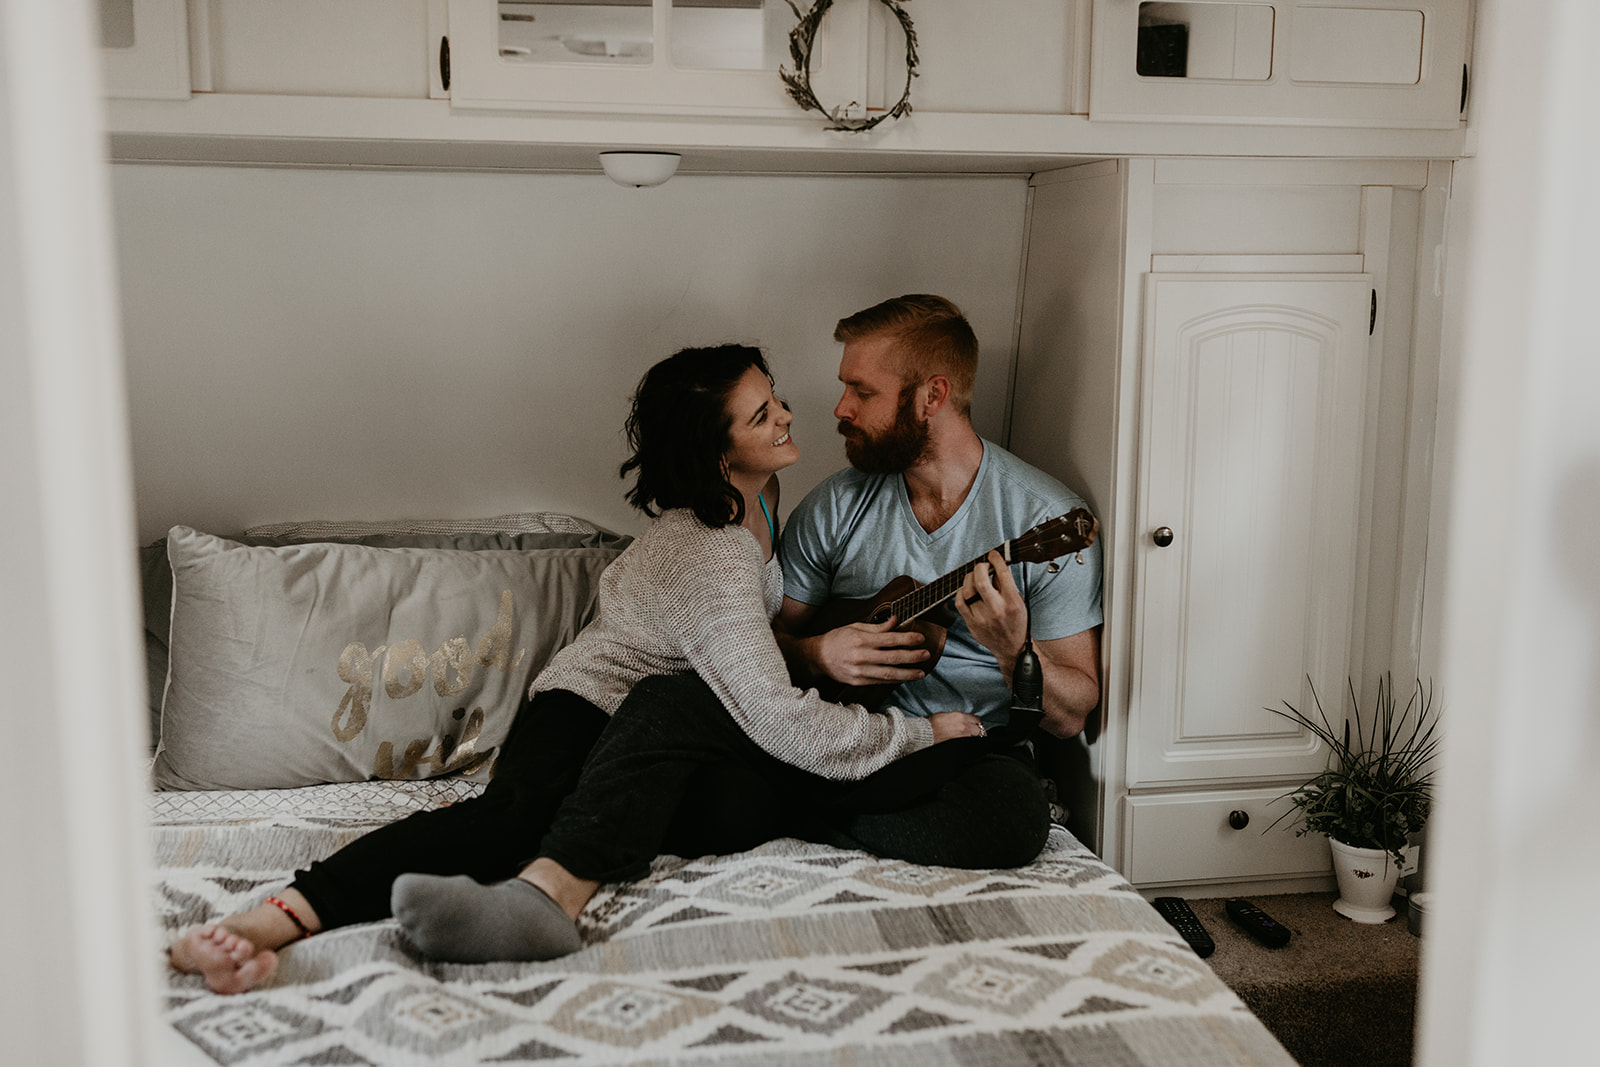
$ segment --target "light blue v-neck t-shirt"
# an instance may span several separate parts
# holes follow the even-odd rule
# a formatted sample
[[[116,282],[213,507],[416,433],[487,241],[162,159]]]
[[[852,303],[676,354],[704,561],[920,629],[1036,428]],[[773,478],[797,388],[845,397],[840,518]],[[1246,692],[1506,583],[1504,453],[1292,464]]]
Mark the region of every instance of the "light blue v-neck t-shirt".
[[[870,475],[850,468],[835,473],[807,494],[790,516],[783,535],[785,595],[806,604],[820,605],[832,600],[869,598],[901,574],[926,584],[1041,523],[1085,504],[1077,494],[994,444],[983,441],[984,455],[972,488],[956,513],[935,532],[924,531],[914,516],[902,475]],[[888,701],[914,715],[964,710],[1001,722],[1012,698],[994,657],[958,619],[951,629],[943,655],[932,676],[897,687]],[[1058,560],[1059,571],[1051,575],[1046,564],[1013,564],[1012,574],[1029,605],[1031,635],[1036,641],[1072,636],[1102,623],[1100,548],[1097,543],[1081,553],[1081,565],[1073,555]]]

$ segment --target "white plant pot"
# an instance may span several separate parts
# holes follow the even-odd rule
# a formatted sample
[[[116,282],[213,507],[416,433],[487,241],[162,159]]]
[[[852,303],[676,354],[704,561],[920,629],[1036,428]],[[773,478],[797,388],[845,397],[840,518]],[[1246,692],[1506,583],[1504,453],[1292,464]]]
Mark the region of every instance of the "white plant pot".
[[[1329,842],[1340,895],[1333,905],[1335,911],[1358,923],[1381,924],[1397,914],[1390,904],[1400,872],[1392,856],[1384,850],[1361,848],[1347,845],[1330,837]]]

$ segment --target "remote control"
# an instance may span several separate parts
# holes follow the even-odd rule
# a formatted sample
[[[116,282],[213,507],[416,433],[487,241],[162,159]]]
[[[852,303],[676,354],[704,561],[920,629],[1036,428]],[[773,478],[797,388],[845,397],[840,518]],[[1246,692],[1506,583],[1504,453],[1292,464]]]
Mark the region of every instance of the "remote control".
[[[1273,948],[1281,947],[1290,941],[1291,932],[1249,901],[1240,899],[1230,899],[1225,902],[1225,909],[1228,916],[1251,936],[1266,946]]]
[[[1184,899],[1177,897],[1157,897],[1151,903],[1166,921],[1173,926],[1201,959],[1214,953],[1215,945],[1205,928]]]

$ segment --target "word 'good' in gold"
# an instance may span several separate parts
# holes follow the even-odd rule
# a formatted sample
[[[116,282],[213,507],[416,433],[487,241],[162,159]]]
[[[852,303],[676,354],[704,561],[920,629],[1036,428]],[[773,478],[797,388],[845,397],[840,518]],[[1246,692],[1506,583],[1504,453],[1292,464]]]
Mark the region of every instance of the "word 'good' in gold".
[[[447,697],[463,691],[470,684],[475,667],[493,667],[508,673],[519,668],[527,650],[518,649],[512,657],[511,636],[514,628],[515,604],[511,589],[502,592],[496,623],[481,638],[473,655],[465,635],[446,639],[432,655],[425,655],[420,640],[411,637],[368,651],[363,642],[349,642],[341,652],[338,663],[339,678],[350,685],[332,717],[332,731],[336,739],[344,743],[357,737],[366,727],[374,690],[375,668],[381,655],[384,690],[390,699],[401,700],[420,692],[430,674],[438,696]]]

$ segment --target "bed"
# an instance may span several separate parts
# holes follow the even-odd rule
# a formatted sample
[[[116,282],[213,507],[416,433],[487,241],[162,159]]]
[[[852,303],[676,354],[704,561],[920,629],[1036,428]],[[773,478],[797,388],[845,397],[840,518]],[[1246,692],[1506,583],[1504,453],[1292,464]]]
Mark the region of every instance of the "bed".
[[[560,961],[451,966],[422,958],[392,920],[335,930],[285,948],[273,979],[243,996],[214,996],[199,977],[166,972],[165,1021],[191,1061],[226,1065],[321,1064],[871,1064],[1293,1065],[1277,1041],[1129,884],[1058,825],[1039,859],[1019,870],[975,871],[923,867],[784,838],[735,856],[660,857],[645,880],[603,888],[580,919],[585,949]],[[163,681],[151,698],[161,736],[149,808],[157,878],[153,899],[167,941],[187,928],[258,904],[300,868],[377,825],[481,791],[495,735],[490,715],[465,746],[465,705],[490,698],[501,674],[491,664],[565,639],[582,623],[592,581],[626,541],[542,518],[540,530],[406,530],[346,526],[258,530],[219,546],[180,530],[145,553],[148,640]],[[390,628],[382,648],[406,647],[419,610],[435,612],[444,595],[412,609],[393,601],[394,567],[500,565],[529,552],[557,560],[558,589],[540,574],[541,608],[522,593],[511,639],[504,641],[505,601],[486,603],[432,654],[405,652],[392,670],[371,639],[307,693],[303,682],[320,671],[293,658],[334,632],[350,638],[352,619]],[[390,601],[325,628],[331,589],[359,585],[359,565],[377,568]],[[439,736],[419,735],[415,719],[387,730],[388,716],[413,713],[430,682],[444,694]],[[263,682],[263,628],[299,633]],[[310,606],[291,624],[270,614],[298,590]],[[213,674],[223,675],[226,708],[204,705]],[[226,565],[224,596],[203,572]],[[490,687],[464,696],[463,675]]]

